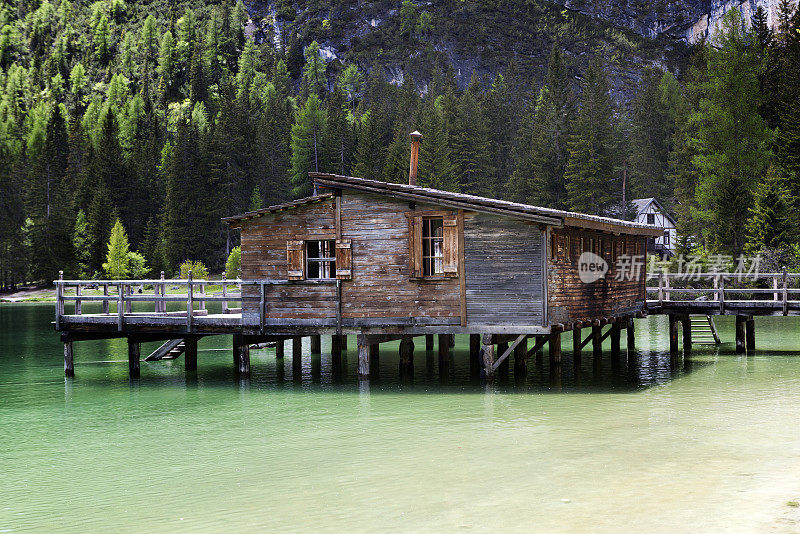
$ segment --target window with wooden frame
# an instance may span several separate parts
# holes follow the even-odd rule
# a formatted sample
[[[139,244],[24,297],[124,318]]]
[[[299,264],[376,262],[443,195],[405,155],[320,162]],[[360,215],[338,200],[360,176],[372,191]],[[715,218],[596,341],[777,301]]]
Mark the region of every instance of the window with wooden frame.
[[[292,280],[323,280],[350,279],[352,275],[352,266],[351,241],[347,239],[312,239],[310,240],[291,240],[287,242],[287,279]]]
[[[458,275],[459,249],[459,226],[457,214],[451,212],[424,212],[409,214],[410,268],[411,278],[423,278],[454,277]]]

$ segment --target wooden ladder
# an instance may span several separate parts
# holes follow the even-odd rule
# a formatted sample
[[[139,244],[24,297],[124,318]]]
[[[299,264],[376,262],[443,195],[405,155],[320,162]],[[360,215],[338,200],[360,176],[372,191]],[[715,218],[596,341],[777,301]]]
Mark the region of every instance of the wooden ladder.
[[[720,344],[721,342],[712,316],[708,315],[691,315],[690,318],[692,337],[693,343],[702,344]]]
[[[166,342],[148,356],[145,361],[173,360],[177,358],[185,352],[185,344],[183,339],[174,339]]]

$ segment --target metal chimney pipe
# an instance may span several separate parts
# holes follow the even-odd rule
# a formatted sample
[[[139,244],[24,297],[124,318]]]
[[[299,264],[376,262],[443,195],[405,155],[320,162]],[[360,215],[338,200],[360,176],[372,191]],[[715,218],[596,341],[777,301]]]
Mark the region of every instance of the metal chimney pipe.
[[[418,163],[419,145],[422,135],[419,131],[415,131],[410,134],[411,140],[411,155],[410,160],[409,181],[409,185],[416,185]]]

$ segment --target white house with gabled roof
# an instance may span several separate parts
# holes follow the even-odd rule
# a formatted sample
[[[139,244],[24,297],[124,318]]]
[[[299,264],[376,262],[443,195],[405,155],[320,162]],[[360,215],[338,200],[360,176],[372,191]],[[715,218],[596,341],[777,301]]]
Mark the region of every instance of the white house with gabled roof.
[[[674,255],[677,242],[677,233],[675,220],[659,202],[654,198],[632,199],[631,204],[636,208],[635,222],[655,226],[663,229],[663,236],[648,239],[647,252],[659,254],[663,257],[667,258]]]

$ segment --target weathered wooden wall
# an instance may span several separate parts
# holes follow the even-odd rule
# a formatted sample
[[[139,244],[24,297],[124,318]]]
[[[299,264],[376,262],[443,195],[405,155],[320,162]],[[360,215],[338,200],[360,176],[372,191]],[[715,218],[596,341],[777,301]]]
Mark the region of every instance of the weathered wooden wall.
[[[342,318],[400,318],[415,317],[460,318],[460,300],[459,281],[455,278],[445,278],[418,280],[410,279],[409,236],[409,226],[407,214],[414,211],[441,210],[439,206],[416,203],[415,210],[410,209],[409,202],[369,193],[342,191],[341,210],[342,237],[352,239],[352,280],[342,283]]]
[[[543,325],[543,266],[542,251],[543,233],[536,224],[506,217],[470,212],[465,214],[464,225],[467,311],[467,325]]]
[[[334,239],[336,234],[335,227],[335,200],[331,199],[244,221],[241,226],[242,278],[252,280],[266,279],[287,280],[287,241],[305,239]],[[336,317],[336,293],[335,282],[315,285],[298,285],[268,286],[266,292],[266,318],[278,318],[314,319]],[[248,324],[257,324],[259,303],[244,301],[243,306],[243,323]],[[254,296],[259,294],[258,288],[245,285],[244,294]]]
[[[622,235],[616,236],[607,233],[571,228],[551,229],[548,257],[548,322],[553,324],[596,319],[637,313],[645,308],[645,265],[641,266],[641,275],[635,279],[614,280],[617,274],[617,265],[616,260],[622,253],[624,245],[626,254],[644,254],[645,236]],[[578,260],[581,254],[581,238],[598,240],[602,238],[604,245],[603,257],[609,265],[609,272],[600,280],[587,284],[580,280],[578,269]]]

